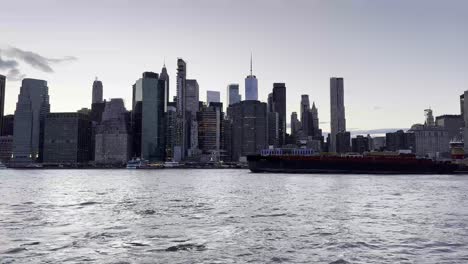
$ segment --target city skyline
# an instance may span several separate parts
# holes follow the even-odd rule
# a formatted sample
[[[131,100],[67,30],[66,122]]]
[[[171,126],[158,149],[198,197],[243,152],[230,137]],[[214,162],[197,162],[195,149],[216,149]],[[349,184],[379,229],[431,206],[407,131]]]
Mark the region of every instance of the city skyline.
[[[90,86],[97,75],[104,84],[104,98],[124,98],[126,107],[130,109],[132,82],[145,71],[158,71],[165,62],[172,83],[176,83],[176,57],[185,58],[190,70],[186,79],[197,79],[200,87],[200,99],[205,101],[206,90],[220,91],[223,103],[226,96],[226,85],[238,82],[241,95],[245,98],[244,78],[249,74],[249,54],[253,53],[254,74],[258,78],[258,100],[265,102],[273,84],[278,81],[288,86],[287,115],[299,111],[301,94],[308,94],[319,110],[320,126],[328,133],[330,119],[328,85],[330,76],[339,76],[345,78],[346,114],[348,131],[407,128],[422,121],[424,108],[432,107],[434,115],[459,114],[458,103],[453,99],[468,87],[468,82],[462,73],[467,72],[466,49],[467,37],[463,33],[468,22],[461,12],[468,4],[462,1],[450,1],[446,5],[433,1],[416,1],[409,3],[402,1],[372,3],[368,1],[352,1],[340,4],[318,1],[298,1],[289,6],[283,0],[262,8],[262,1],[253,1],[250,9],[240,13],[233,1],[214,2],[202,0],[195,5],[185,1],[170,3],[158,3],[165,11],[156,20],[142,15],[124,27],[121,33],[111,30],[123,22],[116,21],[119,15],[143,10],[136,5],[128,8],[123,1],[116,1],[112,14],[105,14],[101,11],[108,6],[106,2],[94,4],[92,9],[86,9],[87,1],[66,7],[59,3],[53,9],[46,4],[28,3],[35,10],[44,11],[32,17],[38,19],[37,25],[28,24],[29,30],[20,21],[28,12],[2,12],[0,27],[8,43],[0,43],[2,61],[15,60],[20,61],[18,69],[29,78],[45,79],[48,83],[52,112],[76,111],[91,104]],[[14,54],[6,52],[8,46],[37,53],[47,60],[52,71],[39,70],[18,59],[18,51]],[[13,113],[21,82],[7,80],[5,107],[5,115]],[[175,13],[188,15],[195,10],[207,16],[197,16],[185,29],[179,21],[174,24]],[[151,31],[146,24],[157,24],[158,29],[167,34],[163,42],[141,35]],[[237,23],[221,23],[227,29],[222,31],[212,22],[220,20],[220,13],[230,19],[236,13]],[[283,10],[290,20],[287,28],[272,18]],[[175,34],[177,28],[193,42],[188,48]],[[58,22],[66,20],[73,31],[73,37]],[[125,34],[134,38],[141,37],[145,45],[133,44]],[[20,5],[7,2],[3,10],[16,10]],[[412,17],[413,12],[420,13],[419,6],[424,5],[425,16]],[[95,29],[91,22],[99,18],[104,20]],[[86,24],[76,15],[86,12]],[[41,42],[30,42],[40,34],[44,34]],[[79,11],[68,17],[70,8],[75,8]],[[0,74],[8,75],[7,68],[0,68]],[[176,95],[174,85],[170,92],[170,97]],[[253,14],[263,22],[251,19]],[[213,31],[219,35],[215,42]],[[120,44],[114,42],[119,39],[125,40]],[[93,37],[98,41],[84,41]],[[220,12],[229,9],[233,12]]]

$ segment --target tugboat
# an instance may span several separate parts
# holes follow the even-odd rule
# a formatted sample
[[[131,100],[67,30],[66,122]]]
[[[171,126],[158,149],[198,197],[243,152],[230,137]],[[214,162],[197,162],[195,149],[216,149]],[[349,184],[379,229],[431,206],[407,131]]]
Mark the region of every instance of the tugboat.
[[[429,159],[418,158],[413,154],[408,154],[393,152],[373,152],[362,155],[352,155],[322,154],[317,153],[309,149],[269,149],[261,151],[261,155],[249,155],[247,158],[249,169],[253,172],[302,173],[323,173],[346,174],[450,174],[455,173],[460,166],[449,161],[440,162]]]
[[[150,167],[149,164],[150,163],[146,160],[143,160],[139,158],[133,158],[133,159],[127,162],[127,164],[126,168],[129,169],[145,169]]]

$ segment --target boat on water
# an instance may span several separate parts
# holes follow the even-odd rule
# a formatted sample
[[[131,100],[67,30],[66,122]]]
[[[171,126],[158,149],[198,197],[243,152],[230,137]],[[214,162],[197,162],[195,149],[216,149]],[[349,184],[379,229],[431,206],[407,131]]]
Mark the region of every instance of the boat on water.
[[[435,161],[430,159],[418,158],[413,154],[388,152],[371,152],[363,155],[359,154],[340,155],[334,154],[320,154],[308,149],[270,149],[262,151],[260,155],[251,155],[247,156],[248,165],[250,170],[255,173],[263,172],[284,173],[324,173],[347,174],[451,174],[456,172],[460,166],[449,161]]]
[[[127,164],[126,168],[129,169],[143,169],[150,168],[149,163],[147,160],[144,160],[139,158],[135,158],[127,162]]]

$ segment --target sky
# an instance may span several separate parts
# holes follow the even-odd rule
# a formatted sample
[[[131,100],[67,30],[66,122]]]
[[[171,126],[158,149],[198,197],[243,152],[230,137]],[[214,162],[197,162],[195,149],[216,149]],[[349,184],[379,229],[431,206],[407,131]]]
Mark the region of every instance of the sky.
[[[409,128],[412,124],[424,122],[424,109],[431,107],[436,115],[460,113],[458,96],[468,89],[468,1],[460,0],[249,0],[151,0],[75,0],[0,0],[0,74],[7,75],[5,113],[13,114],[22,77],[48,80],[51,108],[52,112],[75,111],[84,107],[90,107],[92,83],[97,76],[104,84],[104,98],[124,98],[127,108],[131,109],[131,87],[144,71],[160,72],[165,61],[170,77],[170,97],[175,95],[176,61],[179,56],[187,62],[187,78],[199,80],[201,101],[206,99],[206,90],[221,90],[221,100],[226,102],[226,88],[229,83],[239,83],[244,98],[244,78],[249,74],[250,54],[253,53],[253,71],[259,81],[259,99],[265,102],[274,82],[286,82],[288,121],[291,111],[299,111],[301,94],[308,94],[318,107],[321,129],[329,131],[330,110],[329,79],[335,76],[344,78],[347,129],[361,133]]]

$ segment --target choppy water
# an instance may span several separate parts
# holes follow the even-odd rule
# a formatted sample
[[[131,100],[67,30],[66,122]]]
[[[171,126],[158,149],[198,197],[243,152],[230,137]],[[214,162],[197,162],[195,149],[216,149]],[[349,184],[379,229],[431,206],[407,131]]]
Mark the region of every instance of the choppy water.
[[[148,171],[106,170],[33,170],[27,171],[1,170],[0,175],[0,263],[248,263],[468,263],[468,177],[458,176],[288,175],[278,174],[252,174],[245,170],[170,170]]]

